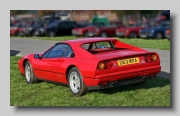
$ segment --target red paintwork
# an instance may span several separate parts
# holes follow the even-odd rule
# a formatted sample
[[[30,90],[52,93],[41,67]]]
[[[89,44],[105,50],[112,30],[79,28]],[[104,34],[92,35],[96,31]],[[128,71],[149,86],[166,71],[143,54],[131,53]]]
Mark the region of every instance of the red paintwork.
[[[140,76],[144,76],[151,75],[155,76],[160,72],[161,68],[160,64],[160,60],[159,58],[156,62],[146,63],[145,60],[144,56],[148,54],[153,53],[158,54],[154,52],[149,52],[140,48],[121,42],[119,40],[112,38],[83,38],[85,39],[69,40],[61,42],[69,44],[74,52],[75,56],[74,58],[54,58],[48,59],[44,58],[40,59],[36,59],[34,58],[34,54],[30,54],[25,56],[18,61],[18,67],[21,73],[24,74],[24,62],[25,60],[29,60],[34,70],[34,74],[35,74],[37,78],[41,78],[42,79],[61,83],[68,84],[67,76],[68,72],[67,71],[68,67],[73,66],[77,67],[79,70],[87,87],[91,87],[98,86],[104,83],[111,81],[124,79],[128,78],[132,78]],[[84,49],[79,46],[82,44],[92,42],[97,42],[100,41],[112,41],[112,42],[115,46],[119,48],[123,48],[124,49],[114,51],[104,52],[96,54],[92,54],[88,52]],[[141,63],[137,64],[133,64],[124,66],[117,66],[117,60],[118,60],[126,58],[130,58],[133,57],[139,57]],[[113,65],[111,69],[99,70],[98,71],[97,66],[100,61],[109,61],[114,64]]]
[[[11,27],[10,30],[10,35],[13,36],[17,35],[19,32],[24,31],[25,31],[26,28],[24,27],[20,27],[22,28],[18,27],[18,25],[14,27]]]
[[[85,32],[87,32],[92,29],[93,29],[97,28],[94,26],[91,26],[87,27],[75,28],[71,31],[73,31],[72,34],[76,36],[84,36]]]
[[[95,28],[89,29],[89,32],[92,33],[92,36],[97,36],[95,37],[101,36],[101,35],[104,31],[107,35],[108,36],[115,36],[116,33],[116,29],[121,28],[123,28],[124,27],[122,23],[123,22],[110,22],[110,24],[111,25],[100,28]]]

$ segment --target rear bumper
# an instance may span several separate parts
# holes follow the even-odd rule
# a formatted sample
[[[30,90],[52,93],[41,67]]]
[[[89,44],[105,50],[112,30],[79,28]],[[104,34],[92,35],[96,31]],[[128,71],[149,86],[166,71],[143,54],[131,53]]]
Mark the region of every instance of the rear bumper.
[[[96,90],[108,88],[118,87],[121,86],[134,84],[145,81],[152,79],[155,79],[156,76],[141,76],[143,77],[138,77],[126,79],[119,80],[108,82],[107,83],[103,85],[93,86],[88,86],[88,90]]]
[[[154,78],[161,70],[161,66],[157,65],[159,66],[154,66],[148,67],[141,69],[135,69],[127,71],[123,71],[111,73],[99,75],[95,76],[95,78],[84,78],[84,81],[89,90],[94,89],[100,89],[114,87],[124,85],[131,84],[139,82],[144,81],[144,79]],[[120,81],[125,81],[125,83],[123,82],[123,85],[122,83],[118,83],[116,82],[120,82]],[[126,79],[130,79],[130,81],[126,82]],[[115,84],[111,85],[109,84],[111,83],[117,83]]]

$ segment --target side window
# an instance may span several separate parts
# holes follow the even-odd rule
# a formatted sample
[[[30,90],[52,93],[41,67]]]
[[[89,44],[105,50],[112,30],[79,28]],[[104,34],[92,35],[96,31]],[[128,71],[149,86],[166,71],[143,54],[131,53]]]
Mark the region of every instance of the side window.
[[[59,44],[57,45],[53,48],[51,48],[53,49],[47,52],[48,54],[47,56],[46,54],[46,58],[55,58],[62,57],[62,56],[64,52],[68,46],[69,45],[63,44]],[[49,52],[50,53],[48,53],[48,52]]]
[[[69,47],[68,47],[63,56],[64,57],[74,57],[74,54],[71,48]]]
[[[86,50],[88,50],[89,46],[89,43],[85,44],[83,44],[80,46]]]

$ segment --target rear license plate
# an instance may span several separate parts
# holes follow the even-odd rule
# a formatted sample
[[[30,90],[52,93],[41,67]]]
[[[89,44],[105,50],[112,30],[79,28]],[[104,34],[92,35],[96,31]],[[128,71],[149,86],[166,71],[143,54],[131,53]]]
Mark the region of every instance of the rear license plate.
[[[119,66],[127,65],[139,63],[139,58],[137,56],[136,58],[132,58],[120,60],[117,61]]]

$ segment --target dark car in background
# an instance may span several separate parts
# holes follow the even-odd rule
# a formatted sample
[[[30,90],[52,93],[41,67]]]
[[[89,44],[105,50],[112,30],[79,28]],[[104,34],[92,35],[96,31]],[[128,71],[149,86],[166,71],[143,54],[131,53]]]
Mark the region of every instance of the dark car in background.
[[[39,21],[35,23],[35,25],[30,28],[29,28],[28,32],[29,30],[28,35],[33,36],[40,36],[45,35],[45,23],[41,21]]]
[[[89,34],[89,30],[103,27],[106,25],[103,23],[95,23],[93,24],[89,24],[88,26],[84,27],[74,28],[72,31],[72,35],[77,36],[81,36],[88,37],[89,36],[88,32]]]
[[[75,28],[80,27],[84,27],[84,26],[79,24],[74,21],[67,21],[63,20],[65,21],[56,21],[47,26],[45,29],[46,36],[53,37],[63,35],[72,35],[72,30]]]
[[[124,27],[125,28],[120,28],[116,29],[116,36],[118,37],[122,37],[122,38],[126,37],[131,38],[135,38],[140,37],[139,32],[140,30],[146,28],[150,27],[150,25],[148,21],[144,22],[140,21],[136,23],[132,26]]]
[[[92,37],[96,36],[97,37],[98,36],[102,37],[115,36],[116,32],[117,27],[118,28],[120,28],[124,27],[122,23],[123,22],[110,22],[110,23],[106,25],[103,27],[98,27],[100,28],[96,27],[96,28],[89,29],[88,36]]]
[[[165,20],[167,21],[164,21],[155,26],[151,27],[152,28],[142,29],[140,32],[141,39],[142,38],[152,38],[161,39],[165,37],[165,31],[168,29],[170,29],[170,20]]]

